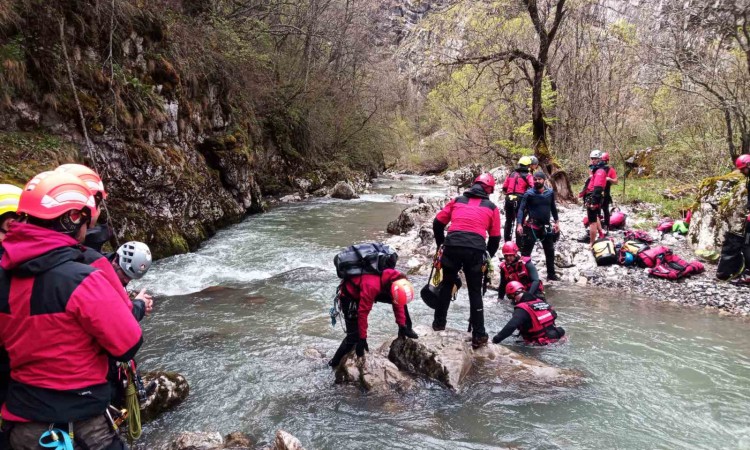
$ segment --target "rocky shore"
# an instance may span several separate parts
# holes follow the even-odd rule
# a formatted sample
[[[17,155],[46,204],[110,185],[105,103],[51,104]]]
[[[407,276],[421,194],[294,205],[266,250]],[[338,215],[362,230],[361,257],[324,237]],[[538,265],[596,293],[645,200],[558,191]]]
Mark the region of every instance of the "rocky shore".
[[[556,265],[561,282],[545,282],[553,286],[560,283],[573,283],[584,286],[590,284],[637,294],[661,301],[714,309],[721,313],[744,316],[750,314],[750,289],[716,280],[716,265],[695,254],[685,236],[659,233],[652,229],[645,229],[655,240],[655,245],[665,245],[686,260],[700,259],[707,269],[704,273],[685,279],[674,281],[652,278],[642,268],[617,266],[597,267],[588,245],[574,240],[587,232],[582,223],[586,211],[579,205],[558,205],[562,236],[556,247]],[[467,184],[473,173],[480,171],[473,167],[453,172],[446,173],[441,181],[447,184],[445,198],[439,198],[408,195],[397,196],[394,200],[409,204],[403,211],[388,227],[388,232],[394,235],[386,242],[397,250],[405,260],[405,264],[411,274],[428,275],[435,248],[432,221],[435,215],[448,200],[460,190],[458,186]],[[627,228],[640,228],[646,225],[646,220],[639,217],[653,212],[654,206],[640,203],[637,207],[621,207],[622,211],[627,215]],[[546,273],[541,245],[537,245],[531,255],[544,280]],[[491,171],[500,183],[507,172],[500,167]],[[623,240],[623,231],[614,231],[609,234],[617,243]],[[498,206],[503,204],[502,197],[493,193],[493,200]],[[496,272],[493,285],[497,286],[499,276]],[[385,174],[394,178],[398,174]],[[495,265],[500,264],[496,258]]]

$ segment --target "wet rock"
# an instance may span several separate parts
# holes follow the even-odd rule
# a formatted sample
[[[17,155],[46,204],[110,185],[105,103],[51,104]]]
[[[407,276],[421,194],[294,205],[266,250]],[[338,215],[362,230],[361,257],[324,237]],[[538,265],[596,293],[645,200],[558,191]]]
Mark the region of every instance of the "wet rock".
[[[313,348],[309,347],[311,348],[306,348],[303,353],[304,356],[309,359],[325,359],[326,357],[325,353],[317,349]]]
[[[444,178],[448,183],[449,185],[459,187],[469,187],[477,176],[482,173],[482,167],[478,164],[474,164],[452,171],[447,172],[444,174]]]
[[[222,436],[217,432],[183,432],[168,446],[168,450],[216,450],[225,448]]]
[[[228,449],[245,449],[249,450],[251,448],[255,445],[255,440],[250,436],[245,433],[239,432],[234,432],[227,435],[224,440],[225,442],[223,448]]]
[[[465,340],[466,334],[450,328],[440,332],[435,332],[430,328],[419,326],[414,329],[420,337],[416,340],[410,339],[397,339],[392,342],[388,357],[399,369],[438,381],[452,389],[457,389],[471,369],[472,363],[470,344]]]
[[[376,350],[366,353],[364,358],[357,358],[353,351],[345,357],[336,372],[336,383],[355,383],[368,392],[385,392],[389,391],[404,392],[414,387],[414,381],[408,374],[401,372],[397,366],[389,360],[387,353],[387,343]]]
[[[471,351],[474,361],[481,362],[483,371],[491,369],[495,376],[505,381],[525,385],[531,384],[545,386],[574,386],[583,382],[583,374],[579,371],[551,366],[538,360],[513,351],[501,344],[497,345],[491,343],[487,346]]]
[[[418,201],[418,196],[416,196],[412,193],[399,193],[401,194],[397,194],[392,197],[393,202],[398,203],[404,203],[408,204],[413,203],[417,203]]]
[[[285,203],[289,203],[302,201],[302,197],[298,194],[292,194],[281,197],[278,202]]]
[[[390,222],[387,227],[387,232],[391,234],[404,234],[419,224],[432,220],[440,209],[436,202],[425,202],[407,208],[402,211],[397,220]]]
[[[330,194],[332,198],[345,199],[345,200],[359,198],[351,184],[344,181],[339,181],[333,188]]]
[[[270,450],[304,450],[304,448],[299,440],[295,437],[289,433],[283,430],[278,430],[275,437],[273,445]]]
[[[313,194],[316,197],[324,197],[328,195],[329,195],[329,189],[327,188],[321,188],[314,191]]]
[[[159,371],[147,372],[142,374],[144,383],[147,387],[153,380],[157,383],[156,388],[141,406],[141,419],[143,423],[153,420],[163,413],[173,409],[185,400],[189,394],[189,385],[186,379],[181,375],[175,372]]]

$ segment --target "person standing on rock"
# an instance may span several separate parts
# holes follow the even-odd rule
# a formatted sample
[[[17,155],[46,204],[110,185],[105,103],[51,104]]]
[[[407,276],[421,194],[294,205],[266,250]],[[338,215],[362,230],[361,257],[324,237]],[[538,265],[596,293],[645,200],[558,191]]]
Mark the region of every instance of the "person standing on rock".
[[[591,175],[582,194],[587,213],[587,217],[589,225],[589,242],[591,247],[595,243],[597,236],[603,237],[604,233],[602,227],[599,217],[604,200],[604,194],[607,183],[607,172],[606,165],[602,160],[602,153],[595,149],[590,154],[590,167]]]
[[[606,179],[606,184],[604,192],[602,207],[603,219],[602,225],[609,231],[612,200],[611,193],[611,186],[618,184],[617,172],[613,166],[609,165],[610,159],[609,153],[605,152],[601,154],[601,159],[607,172]]]
[[[503,256],[503,260],[499,266],[500,272],[499,299],[502,299],[503,293],[508,283],[515,281],[521,282],[526,291],[533,295],[543,295],[543,285],[537,270],[530,257],[523,257],[519,255],[519,249],[515,242],[510,241],[504,243],[501,250]]]
[[[529,257],[537,240],[541,241],[545,256],[547,271],[547,280],[552,281],[560,280],[556,275],[554,259],[555,254],[554,249],[556,238],[559,234],[559,220],[554,193],[552,189],[545,187],[546,174],[538,170],[534,175],[534,186],[526,192],[522,198],[517,215],[517,233],[521,254],[525,257]],[[550,223],[552,218],[554,222]]]
[[[750,286],[750,154],[744,154],[739,156],[735,162],[736,167],[742,174],[746,176],[746,186],[747,194],[746,211],[747,215],[744,227],[744,245],[743,252],[745,259],[745,270],[742,276],[734,282],[737,284]]]
[[[18,213],[22,218],[11,225],[4,242],[5,252],[0,263],[0,341],[8,351],[11,364],[11,380],[6,401],[2,408],[3,428],[8,430],[11,447],[18,450],[39,448],[39,442],[62,441],[69,444],[74,439],[82,447],[102,449],[126,449],[104,415],[110,400],[110,387],[106,380],[109,356],[123,362],[132,359],[142,344],[141,330],[130,309],[102,272],[81,262],[82,253],[77,244],[84,239],[96,203],[86,185],[72,174],[54,173],[43,178],[36,177],[24,189],[19,200]]]
[[[392,304],[394,314],[399,330],[398,337],[406,337],[417,340],[418,336],[412,329],[412,322],[406,305],[414,298],[414,288],[405,275],[397,270],[388,268],[383,270],[381,274],[365,274],[348,278],[341,282],[338,293],[341,311],[344,317],[346,335],[333,357],[328,363],[329,367],[337,368],[340,364],[342,359],[354,348],[358,357],[364,356],[364,352],[370,350],[367,342],[368,330],[368,316],[375,302]]]
[[[512,240],[512,234],[517,213],[520,199],[523,195],[533,184],[533,177],[531,177],[529,168],[533,163],[532,159],[527,156],[519,158],[518,166],[505,180],[502,187],[502,190],[505,196],[505,206],[504,204],[505,220],[503,234],[504,240],[508,241]]]
[[[555,325],[557,314],[553,308],[545,301],[527,292],[519,281],[513,281],[507,284],[505,291],[507,296],[514,306],[513,316],[498,334],[493,337],[493,343],[498,344],[518,330],[525,343],[529,345],[547,345],[558,341],[565,336],[565,330]]]
[[[500,215],[497,206],[489,200],[489,194],[494,192],[495,180],[492,174],[487,173],[477,176],[471,188],[449,202],[445,206],[437,215],[433,222],[434,237],[438,248],[443,247],[442,260],[443,278],[447,286],[455,285],[460,269],[465,273],[470,305],[470,325],[472,332],[472,347],[477,348],[487,344],[488,338],[484,324],[482,289],[483,267],[487,262],[484,257],[487,252],[492,259],[499,248],[501,234],[500,227]],[[441,289],[440,294],[440,303],[435,309],[432,327],[436,331],[443,331],[447,324],[447,315],[450,305],[451,289]],[[447,237],[444,230],[449,223]]]

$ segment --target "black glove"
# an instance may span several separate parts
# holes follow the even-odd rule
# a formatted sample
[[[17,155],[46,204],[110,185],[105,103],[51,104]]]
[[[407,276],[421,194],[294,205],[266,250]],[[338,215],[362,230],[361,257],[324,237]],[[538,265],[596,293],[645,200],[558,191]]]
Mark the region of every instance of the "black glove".
[[[355,348],[355,352],[357,357],[363,357],[365,352],[365,351],[369,352],[369,348],[366,339],[360,339],[357,343]]]
[[[499,344],[501,342],[500,335],[499,333],[492,338],[492,342],[495,344]]]
[[[412,328],[404,326],[399,326],[399,330],[398,335],[400,337],[407,337],[413,339],[418,339],[418,335],[414,332]]]
[[[589,205],[589,208],[593,210],[600,208],[602,203],[602,196],[600,195],[592,195]]]

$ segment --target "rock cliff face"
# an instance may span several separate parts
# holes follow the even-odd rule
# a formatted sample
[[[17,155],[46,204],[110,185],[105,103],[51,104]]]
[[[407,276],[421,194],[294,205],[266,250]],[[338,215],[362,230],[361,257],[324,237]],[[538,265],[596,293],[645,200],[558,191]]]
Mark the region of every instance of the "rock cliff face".
[[[699,191],[696,205],[694,209],[687,238],[690,245],[694,251],[706,254],[719,254],[726,232],[742,233],[747,213],[746,206],[747,193],[746,186],[746,178],[740,173],[736,171],[721,177],[711,178],[704,180]]]

